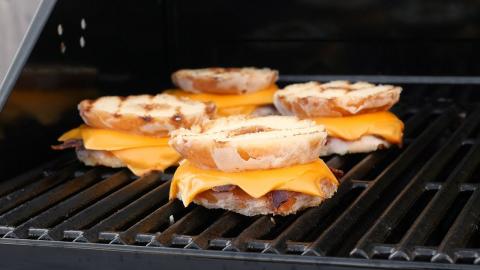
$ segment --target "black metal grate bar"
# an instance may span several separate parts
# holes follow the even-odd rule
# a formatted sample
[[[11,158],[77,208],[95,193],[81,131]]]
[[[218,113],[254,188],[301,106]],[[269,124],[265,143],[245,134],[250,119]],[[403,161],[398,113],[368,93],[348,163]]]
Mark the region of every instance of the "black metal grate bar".
[[[439,223],[441,218],[442,218],[449,207],[454,201],[459,190],[457,184],[465,181],[469,179],[476,168],[480,163],[480,144],[476,144],[464,158],[461,163],[450,176],[440,191],[435,196],[425,210],[421,214],[413,226],[408,231],[391,256],[392,258],[409,260],[414,259],[416,255],[414,247],[422,245],[425,243],[428,237]]]
[[[169,182],[167,182],[152,190],[143,196],[126,207],[118,211],[114,214],[98,223],[94,226],[83,233],[83,241],[92,242],[96,242],[98,239],[99,233],[103,231],[110,231],[117,230],[132,220],[134,220],[150,209],[165,202],[168,198],[169,186]]]
[[[130,244],[135,243],[137,235],[141,233],[147,233],[162,225],[170,223],[170,216],[174,220],[177,215],[186,211],[182,203],[177,200],[171,201],[161,207],[153,212],[149,215],[141,220],[125,231],[120,233],[118,239],[116,239],[115,243],[123,243]],[[151,239],[148,240],[147,243],[151,242]]]
[[[131,181],[131,179],[126,171],[121,171],[99,182],[87,189],[56,205],[16,227],[11,236],[12,237],[24,238],[28,236],[28,230],[31,228],[46,228],[60,222],[60,221],[76,212],[105,195]]]
[[[18,223],[23,221],[29,217],[34,215],[54,204],[81,190],[95,182],[100,173],[100,168],[95,168],[84,174],[69,181],[63,183],[33,199],[24,203],[0,216],[0,224],[18,225]]]
[[[201,233],[197,235],[192,237],[186,246],[186,248],[199,249],[208,249],[210,240],[220,237],[246,219],[244,216],[231,212],[225,212],[221,217],[205,230]]]
[[[375,181],[357,200],[354,207],[350,208],[344,212],[340,218],[336,220],[334,224],[323,232],[318,239],[314,241],[304,254],[307,255],[317,255],[324,256],[330,253],[342,240],[355,223],[360,217],[375,201],[383,190],[404,171],[427,146],[431,142],[456,118],[453,110],[448,110],[423,132],[416,141],[409,146]],[[416,119],[412,119],[414,122]]]
[[[45,177],[37,182],[34,182],[11,193],[0,198],[0,213],[4,213],[9,210],[33,198],[68,179],[79,166],[78,164],[72,164],[63,170],[62,170],[57,174],[52,174]]]
[[[162,181],[159,175],[153,174],[138,179],[105,198],[68,219],[51,229],[42,239],[53,240],[63,240],[63,232],[67,230],[76,230],[84,228],[95,221],[100,219],[105,215],[113,211],[118,208],[118,206],[135,198],[139,195],[151,188],[157,185]]]
[[[270,243],[266,247],[263,252],[266,253],[275,253],[279,254],[286,253],[287,249],[287,241],[289,240],[301,238],[317,224],[316,221],[322,220],[320,219],[325,216],[332,207],[334,203],[330,203],[331,207],[329,208],[325,207],[309,209],[292,223],[286,230]]]
[[[443,262],[454,263],[458,259],[469,259],[473,260],[479,258],[479,256],[466,256],[455,251],[466,246],[470,238],[478,229],[480,217],[480,190],[476,189],[473,194],[448,232],[440,245],[436,253],[432,258],[432,262]]]
[[[12,192],[17,189],[28,184],[32,183],[37,180],[50,176],[56,173],[57,169],[64,167],[69,164],[73,163],[75,161],[70,154],[62,157],[58,159],[53,160],[39,166],[23,174],[8,180],[2,181],[0,183],[0,197]]]
[[[371,258],[379,251],[375,249],[374,243],[382,243],[389,235],[394,227],[399,223],[401,219],[425,190],[425,183],[432,180],[436,179],[440,173],[442,169],[453,156],[460,147],[463,140],[467,139],[472,131],[479,125],[480,119],[480,109],[470,116],[455,133],[412,180],[386,210],[382,216],[362,238],[357,244],[355,248],[352,250],[351,255],[356,257]]]
[[[268,253],[285,253],[287,250],[287,241],[303,239],[309,232],[316,231],[321,231],[329,225],[326,221],[332,220],[327,215],[336,214],[341,214],[337,207],[342,204],[345,200],[349,201],[347,197],[356,187],[355,182],[348,181],[341,185],[335,197],[330,199],[324,203],[322,207],[309,209],[301,215],[274,240],[268,244],[263,252]],[[350,173],[345,175],[344,179],[349,178],[349,174],[357,174],[356,167],[349,172]],[[362,168],[363,166],[359,163],[358,167]]]
[[[246,251],[248,247],[248,242],[254,239],[257,239],[262,236],[266,234],[275,227],[277,217],[262,216],[258,218],[249,226],[233,240],[228,242],[226,246],[223,250],[228,251]]]
[[[174,236],[186,233],[190,230],[196,229],[198,227],[204,224],[213,217],[218,214],[216,211],[208,210],[202,207],[195,207],[195,208],[179,220],[162,232],[157,234],[157,236],[147,245],[152,246],[168,246],[172,245],[172,241]]]

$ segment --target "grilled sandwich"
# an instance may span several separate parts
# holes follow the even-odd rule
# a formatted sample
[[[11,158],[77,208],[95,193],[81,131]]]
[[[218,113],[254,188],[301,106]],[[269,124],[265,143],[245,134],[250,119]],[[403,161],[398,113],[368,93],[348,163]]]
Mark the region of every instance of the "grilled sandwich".
[[[84,100],[78,106],[80,114],[85,124],[67,132],[58,139],[63,143],[52,148],[57,149],[75,148],[77,156],[84,164],[91,166],[101,165],[116,168],[121,167],[128,167],[135,175],[142,175],[152,171],[162,171],[166,168],[177,163],[180,158],[179,154],[168,145],[168,135],[170,131],[183,127],[189,127],[213,116],[215,112],[215,104],[193,101],[166,94],[159,94],[154,96],[146,95],[130,96],[126,97],[112,96],[102,97],[95,100]]]
[[[274,98],[275,107],[282,115],[294,115],[302,119],[311,119],[324,126],[328,133],[327,143],[322,155],[369,152],[402,144],[404,123],[388,110],[399,100],[402,89],[396,86],[388,85],[376,85],[365,82],[350,83],[346,81],[334,81],[328,83],[310,82],[290,85],[276,92]]]
[[[323,127],[310,120],[299,120],[295,117],[281,116],[269,116],[253,118],[244,116],[232,116],[208,121],[188,129],[182,128],[171,132],[170,145],[180,153],[184,159],[174,174],[170,191],[170,199],[178,198],[187,206],[192,202],[208,208],[220,208],[251,216],[261,214],[289,215],[305,208],[319,205],[334,194],[339,184],[334,174],[318,156],[324,147],[327,135]]]
[[[179,89],[167,91],[169,93],[178,96],[188,97],[193,100],[215,103],[218,109],[218,116],[226,116],[244,114],[264,115],[277,113],[272,104],[273,100],[273,95],[277,89],[275,83],[278,78],[278,71],[265,68],[260,69],[256,68],[205,68],[203,69],[182,69],[172,74],[172,81]]]

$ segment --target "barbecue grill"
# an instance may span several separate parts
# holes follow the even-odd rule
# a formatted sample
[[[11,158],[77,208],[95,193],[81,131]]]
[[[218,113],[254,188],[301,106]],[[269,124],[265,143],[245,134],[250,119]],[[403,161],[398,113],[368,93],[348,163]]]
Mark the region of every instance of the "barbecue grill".
[[[117,5],[92,1],[61,1],[57,3],[0,117],[2,172],[0,183],[0,269],[131,269],[145,267],[185,269],[201,268],[222,269],[384,269],[478,269],[480,262],[480,126],[478,49],[474,50],[480,36],[479,5],[452,1],[447,3],[407,1],[389,4],[373,1],[346,3],[303,1],[164,1],[122,1]],[[81,123],[74,105],[82,98],[108,94],[125,95],[170,87],[169,74],[178,67],[224,66],[249,66],[269,66],[281,70],[280,85],[311,80],[345,79],[398,84],[404,88],[401,102],[392,109],[406,124],[404,146],[373,153],[326,157],[328,165],[345,171],[336,196],[319,206],[287,217],[269,216],[248,217],[222,210],[211,210],[192,205],[185,209],[180,201],[168,201],[168,189],[175,168],[138,178],[125,169],[82,166],[72,154],[52,152],[49,147],[61,132]],[[31,113],[12,114],[35,103],[38,91],[45,94],[47,100],[63,96]],[[36,114],[54,109],[44,120]],[[68,104],[59,110],[56,101]]]

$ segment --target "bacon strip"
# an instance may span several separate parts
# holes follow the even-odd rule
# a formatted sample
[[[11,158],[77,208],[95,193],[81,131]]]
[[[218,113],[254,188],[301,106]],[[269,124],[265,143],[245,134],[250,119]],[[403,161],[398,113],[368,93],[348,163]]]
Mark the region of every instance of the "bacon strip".
[[[274,190],[270,192],[270,197],[272,202],[273,208],[278,209],[281,205],[289,200],[289,193],[288,191],[280,190]],[[211,188],[215,192],[228,192],[234,190],[236,187],[236,185],[221,185],[223,186],[218,186]],[[343,171],[335,168],[329,167],[329,168],[335,176],[335,177],[340,178],[344,175]]]
[[[70,148],[76,148],[84,146],[82,140],[68,140],[58,145],[52,145],[51,148],[55,150],[62,150]]]
[[[272,202],[273,205],[275,209],[277,209],[284,203],[289,200],[289,194],[287,191],[281,190],[275,190],[271,192]]]
[[[218,192],[226,192],[231,191],[236,188],[236,185],[223,185],[221,186],[217,186],[212,188],[213,191]]]
[[[344,173],[342,170],[334,168],[329,166],[329,168],[333,174],[334,174],[336,178],[340,178],[343,177]]]

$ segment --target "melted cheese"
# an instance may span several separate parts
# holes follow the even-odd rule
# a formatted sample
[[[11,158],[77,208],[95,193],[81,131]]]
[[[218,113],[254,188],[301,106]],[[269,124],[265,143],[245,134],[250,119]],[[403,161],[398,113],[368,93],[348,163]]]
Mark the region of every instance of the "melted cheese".
[[[217,111],[217,115],[220,116],[225,116],[223,117],[234,115],[248,115],[253,113],[259,106],[255,105],[245,105],[241,106],[237,106],[229,107],[218,108]]]
[[[387,111],[379,112],[341,117],[321,117],[313,119],[319,124],[324,125],[329,135],[333,137],[340,138],[344,140],[351,141],[357,140],[365,135],[372,135],[380,137],[393,144],[401,144],[403,135],[404,126],[403,122],[392,113]]]
[[[192,163],[185,159],[177,169],[173,178],[170,191],[170,199],[179,197],[183,202],[185,206],[188,206],[198,194],[217,186],[228,185],[236,185],[252,197],[258,198],[273,190],[284,190],[298,192],[314,196],[324,196],[321,185],[322,181],[326,180],[335,185],[338,185],[338,181],[330,170],[322,160],[319,159],[311,163],[297,165],[289,167],[264,170],[258,170],[238,172],[226,172],[215,170],[207,170],[198,168]]]
[[[78,128],[73,129],[62,135],[59,139],[59,141],[65,141],[69,139],[82,139],[86,149],[95,150],[118,150],[141,147],[154,146],[168,146],[168,137],[155,137],[131,134],[126,132],[105,129],[93,128],[83,125]]]
[[[157,146],[136,148],[120,150],[111,151],[118,159],[122,160],[132,172],[136,175],[142,175],[149,172],[153,170],[162,171],[178,162],[180,158],[179,154],[172,148],[167,145],[165,146]]]
[[[160,138],[148,136],[136,135],[118,131],[93,128],[83,125],[78,128],[68,131],[59,138],[59,142],[74,139],[78,139],[82,140],[85,148],[89,150],[101,150],[111,152],[114,156],[122,161],[135,175],[142,175],[150,171],[155,170],[161,171],[174,164],[180,159],[180,155],[168,145],[168,138]]]
[[[258,106],[264,105],[273,104],[273,96],[278,88],[275,84],[265,89],[251,93],[238,95],[230,94],[223,95],[219,94],[201,93],[192,93],[181,90],[168,90],[167,93],[177,96],[191,98],[189,99],[205,102],[211,102],[215,103],[218,109],[218,116],[224,116],[240,114],[251,114]]]

